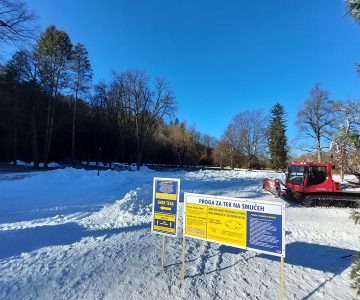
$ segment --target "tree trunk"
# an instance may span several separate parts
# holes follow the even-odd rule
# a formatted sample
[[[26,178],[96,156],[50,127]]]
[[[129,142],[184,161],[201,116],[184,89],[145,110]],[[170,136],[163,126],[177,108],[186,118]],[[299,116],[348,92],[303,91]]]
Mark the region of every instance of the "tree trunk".
[[[54,119],[56,102],[58,96],[58,92],[60,76],[60,70],[58,70],[56,75],[56,79],[53,86],[51,87],[50,102],[53,105],[50,105],[50,110],[48,106],[48,110],[47,129],[46,128],[47,134],[46,139],[47,143],[45,143],[44,154],[44,168],[47,168],[48,164],[48,160],[50,149],[51,142],[52,138]]]
[[[56,102],[56,98],[55,98],[52,106],[51,113],[49,129],[48,143],[47,143],[45,151],[46,151],[44,157],[44,168],[47,168],[48,166],[48,160],[50,149],[52,138],[53,129],[54,125],[55,107]]]
[[[317,159],[320,164],[322,161],[322,153],[321,148],[320,137],[318,137],[317,140]]]
[[[142,157],[142,152],[140,144],[140,141],[138,141],[137,146],[137,169],[140,169]]]
[[[48,100],[47,116],[46,121],[46,127],[44,143],[43,158],[44,163],[44,167],[47,166],[48,152],[49,135],[50,127],[50,123],[53,100],[51,95]]]
[[[77,100],[77,96],[76,94],[74,101],[73,117],[72,130],[72,164],[74,167],[75,161],[75,134],[76,118]]]
[[[340,175],[342,182],[344,179],[344,173],[345,157],[345,149],[344,145],[341,146],[340,155],[341,162],[340,171]]]
[[[13,139],[13,162],[14,166],[17,166],[17,134],[18,136],[17,132],[17,128],[15,126],[14,130]]]
[[[37,100],[33,99],[32,112],[32,147],[34,164],[33,168],[38,169],[39,167],[39,159],[38,146],[37,135],[36,116],[36,101]]]

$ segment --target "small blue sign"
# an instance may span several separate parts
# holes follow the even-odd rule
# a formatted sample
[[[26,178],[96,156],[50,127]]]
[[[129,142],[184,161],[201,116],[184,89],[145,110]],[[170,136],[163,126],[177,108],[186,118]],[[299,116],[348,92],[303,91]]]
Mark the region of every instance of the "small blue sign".
[[[153,189],[153,209],[152,228],[152,232],[162,234],[173,236],[177,236],[177,221],[178,217],[177,213],[178,203],[180,188],[180,180],[171,178],[154,178]]]

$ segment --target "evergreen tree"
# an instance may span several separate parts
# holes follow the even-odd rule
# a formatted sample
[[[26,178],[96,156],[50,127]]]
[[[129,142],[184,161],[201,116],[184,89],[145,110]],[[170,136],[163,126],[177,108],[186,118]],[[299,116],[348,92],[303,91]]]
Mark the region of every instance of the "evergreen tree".
[[[70,39],[66,32],[59,30],[54,26],[49,26],[41,35],[35,47],[35,57],[39,68],[38,72],[40,81],[44,92],[48,93],[48,103],[45,138],[44,145],[44,153],[43,157],[44,163],[44,167],[47,167],[48,160],[54,125],[55,110],[56,104],[59,99],[61,92],[69,86],[69,78],[68,74],[69,64],[71,60],[72,46]]]
[[[269,145],[271,160],[270,158],[271,167],[277,170],[281,169],[282,170],[286,169],[287,163],[287,150],[288,152],[287,144],[284,107],[281,104],[277,103],[272,108],[270,111],[271,113],[271,117],[269,137]]]
[[[346,0],[346,4],[347,8],[346,9],[346,13],[347,13],[351,14],[355,21],[360,22],[360,0]]]
[[[360,135],[355,133],[354,133],[349,136],[350,140],[353,144],[357,150],[360,150]]]
[[[72,80],[71,89],[74,95],[73,117],[72,126],[72,162],[74,165],[75,157],[75,138],[76,118],[77,104],[79,95],[85,95],[90,89],[92,78],[92,69],[88,57],[88,53],[84,45],[77,43],[74,47],[71,58],[72,60],[70,67],[73,73]]]

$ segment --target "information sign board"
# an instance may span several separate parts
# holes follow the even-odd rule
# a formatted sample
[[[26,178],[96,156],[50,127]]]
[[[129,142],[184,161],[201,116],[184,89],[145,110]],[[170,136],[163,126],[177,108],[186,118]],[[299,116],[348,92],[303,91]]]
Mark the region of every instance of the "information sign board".
[[[250,200],[237,198],[185,193],[184,200],[184,235],[188,237],[192,237],[240,248],[282,257],[285,257],[285,205],[280,202],[273,202],[261,200]]]
[[[154,178],[153,185],[153,203],[152,226],[152,232],[155,233],[173,236],[177,236],[178,206],[178,202],[180,190],[180,179],[168,178]]]

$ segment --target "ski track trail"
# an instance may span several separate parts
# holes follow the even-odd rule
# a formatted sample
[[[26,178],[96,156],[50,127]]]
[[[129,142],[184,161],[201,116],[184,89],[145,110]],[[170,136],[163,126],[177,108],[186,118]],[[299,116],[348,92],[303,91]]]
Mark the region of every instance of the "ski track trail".
[[[265,177],[278,177],[282,174],[263,172],[236,171],[158,172],[105,172],[99,178],[88,172],[68,169],[41,173],[34,173],[24,177],[15,176],[16,180],[3,176],[0,180],[0,187],[7,191],[0,208],[0,299],[205,299],[278,299],[279,283],[279,258],[194,239],[186,238],[186,269],[184,282],[180,282],[183,212],[183,204],[179,203],[179,236],[175,238],[166,237],[165,267],[161,270],[160,261],[162,236],[150,234],[152,182],[153,177],[167,177],[180,178],[182,191],[252,199],[275,200],[273,196],[261,190],[261,179]],[[360,244],[360,231],[349,218],[350,209],[324,208],[310,209],[287,203],[286,222],[287,255],[285,259],[286,299],[354,299],[356,294],[350,287],[350,269],[352,257]],[[45,182],[50,186],[38,189],[38,185]],[[30,195],[30,201],[23,199],[24,195]],[[44,191],[53,193],[44,196]]]

